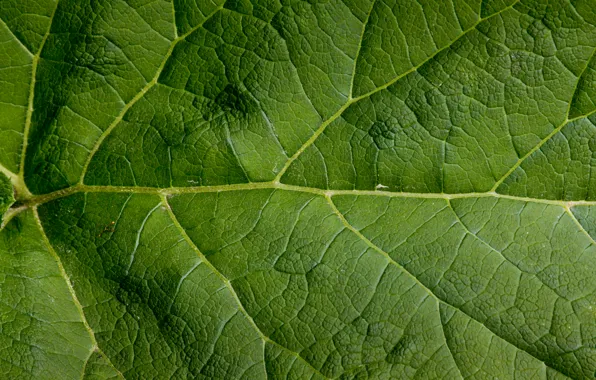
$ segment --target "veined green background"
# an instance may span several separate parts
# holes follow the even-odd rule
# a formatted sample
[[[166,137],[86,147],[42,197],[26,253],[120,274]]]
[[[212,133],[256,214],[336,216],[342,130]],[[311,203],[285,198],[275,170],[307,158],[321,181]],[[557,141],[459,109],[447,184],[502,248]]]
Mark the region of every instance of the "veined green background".
[[[596,174],[596,11],[594,0],[1,0],[0,11],[0,213],[8,207],[0,232],[0,377],[10,379],[202,378],[207,379],[406,379],[591,379],[596,375]]]

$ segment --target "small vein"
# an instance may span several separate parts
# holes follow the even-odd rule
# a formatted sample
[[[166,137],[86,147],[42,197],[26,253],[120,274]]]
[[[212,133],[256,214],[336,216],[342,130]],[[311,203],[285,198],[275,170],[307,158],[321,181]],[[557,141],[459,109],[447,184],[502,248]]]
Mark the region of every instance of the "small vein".
[[[125,273],[128,275],[134,261],[136,253],[140,244],[140,240],[142,233],[143,232],[147,222],[150,217],[161,205],[161,203],[158,203],[154,208],[149,211],[143,220],[140,226],[136,236],[135,243],[133,250],[131,253],[128,266]]]
[[[390,255],[363,235],[360,231],[351,225],[335,205],[330,196],[326,196],[327,202],[340,220],[344,225],[375,251],[386,257],[389,262],[394,265],[410,278],[418,285],[439,302],[452,307],[458,310],[473,320],[481,324],[495,335],[499,337],[515,348],[522,350],[512,342],[505,338],[500,336],[484,323],[461,309],[455,305],[453,305],[442,299],[438,296],[429,288],[425,285],[415,276],[404,267],[393,259]],[[561,372],[547,363],[541,358],[534,356],[534,354],[526,352],[531,356],[553,370],[561,373]]]
[[[275,182],[279,182],[285,173],[291,165],[308,147],[314,143],[327,127],[327,126],[340,117],[343,112],[351,105],[359,101],[370,97],[376,93],[382,91],[406,76],[416,71],[421,67],[433,59],[442,52],[450,48],[460,39],[476,28],[479,24],[504,12],[510,9],[521,0],[517,0],[507,7],[485,18],[481,18],[471,27],[467,29],[449,44],[436,51],[429,57],[410,69],[384,84],[369,92],[354,98],[350,97],[346,103],[341,107],[329,118],[321,123],[319,127],[315,132],[298,150],[294,155],[287,160],[285,165],[275,178]]]
[[[237,152],[231,135],[230,122],[226,116],[224,124],[225,128],[226,142],[230,149],[233,155],[237,162],[238,167],[242,170],[244,176],[249,183],[251,179],[249,175],[245,168],[240,156]]]
[[[1,18],[0,19],[0,23],[2,23],[8,31],[14,38],[25,51],[31,56],[33,56],[34,55],[32,51],[27,48],[24,44],[8,26],[5,21]]]
[[[429,24],[428,20],[424,11],[424,7],[420,2],[420,0],[416,0],[414,1],[420,8],[420,10],[423,16],[425,27],[428,31],[428,33],[435,49],[438,49],[438,46],[435,40],[435,36],[433,34]],[[452,44],[453,43],[449,44],[452,45]],[[459,19],[458,22],[459,24]]]
[[[361,34],[359,42],[358,49],[355,56],[351,81],[349,95],[349,99],[352,99],[353,95],[353,90],[354,82],[356,75],[356,71],[359,57],[364,41],[364,37],[369,20],[377,0],[373,0],[371,7],[363,23]]]
[[[292,67],[297,78],[297,81],[300,86],[301,90],[311,107],[316,110],[312,102],[305,89],[302,81],[301,74],[298,69],[294,60],[294,54],[291,54],[288,46],[288,42],[281,31],[276,28],[272,25],[268,24],[275,30],[280,39],[284,41],[287,50],[289,55],[289,59],[288,61]],[[262,21],[262,20],[255,16],[256,20]],[[242,16],[248,16],[246,15],[241,13]],[[343,53],[342,51],[339,52]]]
[[[240,311],[253,327],[264,343],[272,344],[281,348],[294,356],[303,362],[316,373],[325,378],[329,379],[329,377],[323,374],[299,354],[280,344],[270,338],[262,332],[248,312],[246,311],[235,290],[228,279],[206,258],[190,238],[184,229],[180,224],[172,210],[165,195],[162,197],[162,201],[165,206],[172,221],[182,236],[199,257],[211,270],[215,274],[219,277],[234,298]]]
[[[123,375],[113,364],[106,354],[100,349],[94,333],[89,324],[85,316],[83,308],[77,297],[76,293],[65,270],[61,260],[51,244],[45,232],[36,207],[33,210],[33,214],[42,237],[44,244],[56,262],[59,269],[60,273],[64,280],[79,314],[80,314],[81,320],[90,337],[93,346],[92,351],[97,351],[105,358],[107,362],[114,370],[118,374],[120,378],[124,379]]]
[[[186,39],[191,34],[200,28],[207,21],[223,8],[223,4],[219,6],[208,16],[202,22],[191,29],[186,33],[173,40],[160,65],[157,70],[155,75],[152,80],[147,83],[122,109],[118,115],[103,133],[96,142],[93,148],[87,158],[83,167],[79,183],[83,184],[90,163],[104,141],[122,120],[127,111],[149,91],[157,82],[166,64],[178,43]]]

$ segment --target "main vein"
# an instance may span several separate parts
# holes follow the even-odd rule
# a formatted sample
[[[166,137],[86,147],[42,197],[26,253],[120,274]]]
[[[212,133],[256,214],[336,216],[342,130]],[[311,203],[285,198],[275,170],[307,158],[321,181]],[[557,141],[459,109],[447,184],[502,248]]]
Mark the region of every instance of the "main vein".
[[[15,207],[7,212],[5,218],[26,209],[77,193],[93,192],[116,193],[139,193],[169,196],[179,194],[258,190],[263,189],[281,190],[308,193],[323,196],[338,196],[343,195],[366,196],[378,196],[400,198],[444,199],[446,200],[466,198],[485,198],[489,197],[516,201],[548,204],[563,207],[586,206],[596,206],[596,201],[577,200],[571,201],[541,199],[501,194],[491,191],[487,192],[457,193],[450,194],[446,193],[424,193],[396,192],[377,190],[331,190],[291,185],[275,182],[254,182],[247,183],[212,186],[184,187],[157,188],[151,187],[103,186],[92,186],[80,184],[50,193],[36,196],[17,203]]]

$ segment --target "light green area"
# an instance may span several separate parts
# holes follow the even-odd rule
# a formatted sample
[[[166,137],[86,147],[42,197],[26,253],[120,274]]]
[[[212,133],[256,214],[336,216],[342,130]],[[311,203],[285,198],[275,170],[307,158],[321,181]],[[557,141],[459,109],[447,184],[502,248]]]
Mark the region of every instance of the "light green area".
[[[84,374],[82,378],[86,380],[113,380],[122,378],[121,374],[111,365],[104,355],[104,354],[94,351],[90,355],[85,364],[84,369]]]
[[[32,67],[32,53],[24,43],[23,36],[19,40],[19,30],[23,22],[16,22],[22,17],[27,17],[21,13],[22,2],[3,1],[0,5],[0,82],[2,86],[0,93],[0,142],[0,164],[14,172],[18,172],[20,166],[22,145],[29,98]],[[39,21],[35,26],[47,28],[47,19],[43,22]],[[28,34],[33,39],[36,35],[32,28]],[[10,22],[10,16],[15,17],[15,23]],[[16,29],[11,29],[8,25],[12,25]]]
[[[309,0],[101,0],[19,1],[0,1],[0,215],[8,209],[0,237],[0,377],[10,379],[495,379],[592,379],[596,371],[596,177],[596,0]],[[20,190],[14,206],[13,187]]]
[[[3,378],[12,379],[54,379],[58,378],[75,379],[79,377],[83,366],[92,348],[92,341],[84,325],[56,261],[46,245],[32,211],[27,211],[14,217],[0,233],[0,315],[0,356],[2,360],[0,366],[0,373]]]

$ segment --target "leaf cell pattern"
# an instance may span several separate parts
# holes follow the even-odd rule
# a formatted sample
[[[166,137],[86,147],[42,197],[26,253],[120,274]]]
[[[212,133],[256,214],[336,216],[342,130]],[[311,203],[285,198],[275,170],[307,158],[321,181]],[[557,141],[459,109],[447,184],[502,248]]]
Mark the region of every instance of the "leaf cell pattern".
[[[4,378],[91,379],[148,378],[346,379],[435,378],[589,379],[596,371],[596,185],[592,175],[596,145],[596,3],[592,0],[310,0],[43,0],[29,1],[3,0],[0,6],[0,157],[0,208],[4,213],[0,236],[0,372]]]

